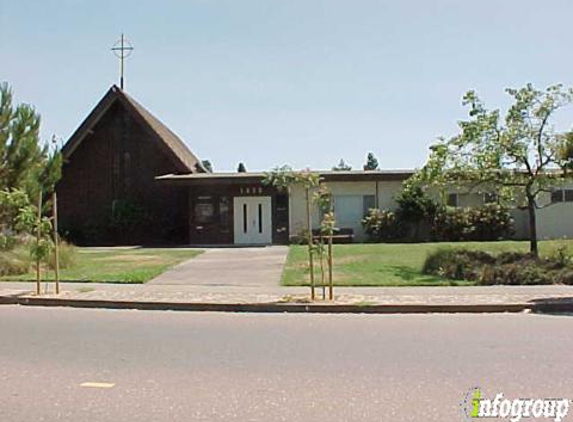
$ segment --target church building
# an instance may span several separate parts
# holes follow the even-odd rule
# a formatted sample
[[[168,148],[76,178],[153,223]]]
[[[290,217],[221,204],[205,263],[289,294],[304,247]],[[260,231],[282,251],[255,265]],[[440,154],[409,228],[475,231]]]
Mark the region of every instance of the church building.
[[[113,85],[62,148],[64,163],[61,180],[57,187],[62,235],[80,245],[179,244],[287,243],[288,239],[288,198],[274,189],[261,185],[263,175],[245,173],[228,176],[210,173],[181,139],[123,90]],[[239,211],[243,219],[235,218]]]
[[[61,234],[78,245],[253,245],[286,244],[298,238],[305,231],[306,211],[306,197],[302,188],[294,187],[287,193],[263,184],[264,173],[214,173],[209,171],[180,138],[122,89],[113,85],[62,148],[64,162],[61,180],[57,186]],[[394,198],[400,191],[403,182],[413,174],[412,170],[330,171],[319,172],[333,196],[337,224],[346,241],[365,241],[366,237],[361,222],[369,208],[394,210],[397,206]],[[573,237],[573,224],[564,223],[563,215],[573,212],[573,186],[563,190],[562,201],[538,213],[539,238]],[[478,206],[486,200],[477,194],[453,192],[449,195],[455,199],[455,206]],[[514,210],[516,238],[526,238],[528,227],[525,213]],[[313,227],[319,227],[320,214],[316,209],[312,211]]]
[[[60,224],[64,236],[79,244],[94,245],[184,243],[188,241],[186,232],[187,222],[186,210],[188,198],[184,188],[159,185],[155,180],[156,176],[168,173],[183,174],[207,172],[200,161],[177,136],[149,112],[121,89],[113,85],[62,148],[64,162],[61,180],[57,187],[60,209]]]
[[[158,245],[186,244],[203,245],[228,245],[285,244],[303,231],[305,214],[303,192],[293,189],[289,194],[263,184],[264,173],[210,173],[181,139],[122,89],[113,85],[61,149],[64,156],[63,176],[57,187],[60,209],[60,226],[65,237],[80,245],[124,245],[135,244]],[[334,192],[341,191],[345,194],[337,200],[343,224],[360,239],[362,211],[379,204],[378,190],[384,188],[386,192],[397,192],[401,184],[412,172],[324,172],[322,176]],[[318,221],[318,213],[313,218]]]

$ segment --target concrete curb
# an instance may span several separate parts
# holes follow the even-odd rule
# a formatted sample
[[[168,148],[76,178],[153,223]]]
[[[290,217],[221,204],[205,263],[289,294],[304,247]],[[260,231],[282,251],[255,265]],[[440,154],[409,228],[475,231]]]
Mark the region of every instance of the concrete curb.
[[[87,300],[32,297],[4,296],[0,298],[0,304],[10,304],[27,306],[64,307],[87,308],[184,311],[205,312],[205,311],[218,312],[289,313],[345,313],[390,314],[405,313],[412,314],[435,313],[514,313],[528,311],[548,313],[557,312],[573,312],[573,301],[569,302],[518,303],[504,304],[454,304],[450,305],[418,304],[376,304],[370,305],[354,304],[270,303],[194,303],[172,302],[117,301],[95,300]]]
[[[23,293],[0,296],[0,305],[40,306],[103,309],[123,309],[173,311],[212,312],[297,313],[316,313],[333,314],[342,313],[365,314],[414,314],[437,313],[490,313],[521,312],[528,311],[540,313],[556,313],[573,312],[573,299],[563,300],[556,298],[541,299],[520,303],[466,304],[354,304],[306,303],[235,303],[213,302],[209,303],[187,302],[133,301],[123,301],[35,297],[27,296]]]

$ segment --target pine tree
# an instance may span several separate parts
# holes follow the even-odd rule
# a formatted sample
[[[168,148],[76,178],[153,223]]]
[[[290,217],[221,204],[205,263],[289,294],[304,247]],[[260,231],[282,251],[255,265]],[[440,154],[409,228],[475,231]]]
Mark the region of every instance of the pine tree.
[[[247,170],[243,162],[240,162],[237,169],[237,172],[242,173],[246,173],[247,171]]]
[[[213,168],[211,162],[208,160],[204,160],[201,162],[203,167],[209,172],[213,172]]]
[[[367,160],[366,163],[363,167],[363,169],[367,171],[370,170],[378,170],[379,164],[377,159],[371,151],[367,156]]]
[[[334,171],[348,171],[352,170],[352,167],[343,160],[345,159],[341,159],[338,164],[331,169]]]
[[[49,145],[41,146],[39,136],[40,116],[31,105],[23,104],[13,105],[13,95],[9,85],[3,82],[0,86],[0,190],[13,190],[18,189],[22,190],[31,198],[37,198],[39,192],[50,193],[61,176],[62,156],[57,150],[50,151]]]

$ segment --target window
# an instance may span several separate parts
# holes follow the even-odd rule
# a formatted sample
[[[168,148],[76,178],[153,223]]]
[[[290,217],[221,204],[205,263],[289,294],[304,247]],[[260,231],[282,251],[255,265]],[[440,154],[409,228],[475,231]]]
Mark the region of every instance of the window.
[[[278,194],[276,197],[276,210],[282,212],[288,212],[288,195],[282,194]]]
[[[221,232],[225,232],[229,230],[230,222],[230,214],[229,197],[220,197],[219,202],[219,217]]]
[[[340,227],[349,227],[360,226],[360,222],[364,217],[363,213],[364,205],[364,197],[361,195],[336,195],[333,197],[334,203],[334,210],[337,222]]]
[[[274,221],[274,225],[277,233],[288,233],[289,216],[288,199],[288,195],[284,194],[278,194],[275,200],[276,212],[273,216]]]
[[[447,201],[447,205],[453,207],[457,207],[458,205],[458,194],[454,193],[450,193],[452,194],[448,194]]]
[[[563,190],[554,190],[551,194],[551,201],[552,203],[556,203],[563,202]]]
[[[376,200],[375,195],[364,195],[363,198],[363,215],[365,216],[367,215],[369,210],[375,208],[376,206]]]
[[[497,194],[493,193],[485,193],[484,196],[484,203],[487,204],[497,203],[498,202],[498,198]]]
[[[213,202],[211,197],[198,197],[195,203],[194,211],[195,215],[195,223],[209,223],[213,221],[215,213],[214,206]]]

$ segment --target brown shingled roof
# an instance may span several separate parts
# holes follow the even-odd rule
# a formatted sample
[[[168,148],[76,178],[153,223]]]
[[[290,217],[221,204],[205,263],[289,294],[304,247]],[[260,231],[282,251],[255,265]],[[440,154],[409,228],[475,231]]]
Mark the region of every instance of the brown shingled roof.
[[[134,116],[138,120],[156,135],[158,139],[163,143],[167,150],[183,167],[187,171],[191,173],[198,173],[207,172],[198,157],[194,155],[183,141],[173,132],[158,119],[134,99],[114,84],[69,139],[62,149],[63,157],[68,159],[90,131],[104,115],[114,102],[120,101]]]

